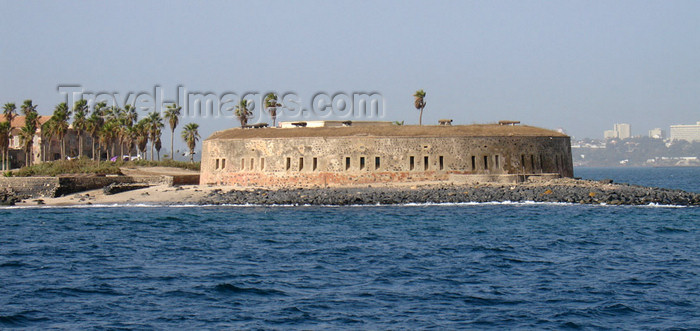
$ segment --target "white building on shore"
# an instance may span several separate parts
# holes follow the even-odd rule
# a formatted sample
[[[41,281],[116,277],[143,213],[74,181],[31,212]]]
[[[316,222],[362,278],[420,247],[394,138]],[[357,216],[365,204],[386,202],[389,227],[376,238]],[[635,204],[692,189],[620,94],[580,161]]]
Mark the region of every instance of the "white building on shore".
[[[631,137],[631,125],[626,123],[620,123],[618,124],[614,124],[613,130],[608,130],[604,131],[604,139],[627,139]]]
[[[665,131],[660,128],[655,128],[651,130],[649,130],[649,137],[655,139],[665,139]]]
[[[689,142],[696,141],[700,141],[700,120],[694,125],[670,125],[670,140],[684,140]]]

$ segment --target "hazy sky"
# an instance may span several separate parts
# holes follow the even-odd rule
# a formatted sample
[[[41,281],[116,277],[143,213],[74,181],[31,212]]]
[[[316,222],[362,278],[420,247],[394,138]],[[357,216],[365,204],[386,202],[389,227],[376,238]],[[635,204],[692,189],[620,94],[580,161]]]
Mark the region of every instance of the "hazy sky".
[[[176,100],[177,85],[192,91],[243,94],[247,92],[294,92],[305,106],[317,92],[333,93],[376,92],[383,95],[385,119],[418,123],[418,112],[413,106],[413,94],[418,88],[427,91],[424,123],[433,124],[439,119],[450,118],[461,124],[491,122],[507,119],[552,129],[560,128],[578,138],[599,137],[616,122],[630,122],[634,134],[646,134],[650,128],[700,121],[700,1],[371,1],[247,1],[235,2],[153,1],[74,2],[2,1],[0,7],[0,103],[33,99],[44,115],[65,98],[57,90],[57,85],[80,85],[85,91],[142,92],[153,94],[154,85],[161,86],[167,100]],[[184,118],[182,122],[198,121],[203,138],[220,129],[239,125],[235,118]]]

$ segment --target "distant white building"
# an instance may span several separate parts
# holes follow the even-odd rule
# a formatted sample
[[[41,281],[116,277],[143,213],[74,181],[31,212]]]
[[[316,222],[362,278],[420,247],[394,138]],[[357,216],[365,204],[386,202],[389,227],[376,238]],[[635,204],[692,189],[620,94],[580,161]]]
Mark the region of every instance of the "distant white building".
[[[613,130],[608,130],[604,131],[604,139],[611,139],[615,138],[622,139],[627,139],[631,137],[631,125],[626,123],[621,123],[615,124]]]
[[[670,125],[670,140],[685,140],[689,142],[696,141],[700,141],[700,120],[694,125]]]
[[[651,130],[649,130],[649,137],[655,139],[664,139],[665,137],[665,131],[659,128],[655,128]]]
[[[631,125],[626,123],[621,123],[619,124],[615,124],[614,129],[617,133],[619,139],[627,139],[631,137]]]

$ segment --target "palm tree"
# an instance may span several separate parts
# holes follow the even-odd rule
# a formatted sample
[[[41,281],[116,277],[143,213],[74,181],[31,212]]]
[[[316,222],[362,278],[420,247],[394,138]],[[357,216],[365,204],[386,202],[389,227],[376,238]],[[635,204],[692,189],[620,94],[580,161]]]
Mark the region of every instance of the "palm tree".
[[[96,153],[95,148],[96,142],[98,142],[99,132],[103,124],[103,119],[100,115],[100,113],[97,106],[96,106],[94,111],[86,121],[86,130],[91,137],[92,151],[92,159],[95,160],[99,157]]]
[[[174,159],[174,131],[179,123],[179,118],[182,107],[176,105],[174,102],[172,105],[168,105],[166,110],[164,114],[165,119],[167,119],[169,123],[171,130],[171,159]]]
[[[198,124],[194,123],[188,123],[184,128],[181,134],[188,147],[190,151],[190,162],[194,162],[193,160],[194,152],[197,140],[200,138],[198,131]]]
[[[16,107],[14,103],[6,103],[3,108],[3,112],[5,119],[9,124],[10,127],[8,137],[8,146],[3,157],[7,164],[6,170],[9,170],[10,166],[9,161],[9,147],[10,143],[9,140],[12,139],[12,121],[16,115]]]
[[[135,107],[127,103],[124,107],[122,115],[126,122],[126,125],[129,127],[133,126],[138,120],[138,115],[136,111]]]
[[[265,97],[264,102],[264,106],[265,108],[269,113],[272,119],[273,123],[272,127],[276,127],[277,107],[281,107],[283,105],[282,104],[278,102],[278,96],[274,93],[268,93]]]
[[[7,157],[7,152],[9,149],[9,138],[11,134],[11,126],[9,122],[0,122],[0,156],[2,160],[0,167],[2,171],[8,170],[9,168]]]
[[[56,126],[53,117],[48,121],[41,125],[41,127],[43,152],[42,153],[44,161],[49,161],[49,155],[51,148],[51,142],[54,135]]]
[[[160,161],[160,149],[162,148],[161,135],[161,131],[159,128],[157,131],[156,137],[155,135],[156,139],[154,142],[155,147],[157,154],[157,160]]]
[[[117,119],[121,116],[124,111],[120,108],[115,106],[110,106],[112,107],[107,107],[102,109],[102,115],[105,120],[105,122],[112,120]]]
[[[116,131],[118,124],[114,119],[104,123],[99,132],[99,140],[101,145],[106,147],[107,156],[107,160],[110,160],[113,153],[110,153],[110,147],[113,147],[115,136],[116,138]]]
[[[5,116],[6,121],[11,125],[12,121],[16,115],[16,105],[13,103],[6,103],[3,107],[3,113]]]
[[[34,103],[31,101],[33,100],[29,99],[24,101],[22,107],[21,105],[21,110],[23,114],[23,115],[27,116],[31,113],[38,114],[36,111],[37,106],[32,104]],[[33,120],[37,120],[36,116]],[[35,124],[37,123],[32,123]]]
[[[64,160],[66,150],[65,145],[65,135],[67,134],[69,126],[68,121],[69,116],[70,118],[70,112],[66,103],[65,102],[59,104],[55,107],[53,115],[51,119],[54,121],[54,132],[60,142],[61,146],[61,159]]]
[[[78,136],[78,149],[79,157],[82,157],[83,153],[83,142],[82,144],[83,132],[85,131],[87,124],[86,119],[87,113],[89,109],[87,103],[84,99],[82,99],[75,102],[73,109],[74,116],[73,123],[73,128],[75,129]]]
[[[35,130],[32,129],[31,126],[25,125],[20,130],[20,141],[25,152],[25,166],[31,166],[31,152]]]
[[[25,100],[22,106],[21,105],[21,110],[25,117],[25,126],[21,130],[20,134],[20,138],[25,149],[25,165],[30,166],[32,162],[32,148],[34,136],[38,127],[38,114],[36,110],[37,106],[33,104],[32,100]]]
[[[235,113],[239,120],[241,124],[241,127],[243,127],[248,124],[247,123],[249,118],[252,114],[252,113],[248,108],[248,101],[244,99],[240,101],[239,105],[237,105],[235,109]]]
[[[126,130],[125,141],[130,159],[131,159],[131,152],[137,139],[138,133],[138,129],[136,125],[135,125],[128,127]]]
[[[146,158],[146,153],[148,142],[149,137],[148,128],[148,119],[144,118],[135,125],[136,140],[136,144],[140,154],[145,161]]]
[[[419,125],[422,125],[422,117],[423,111],[426,105],[426,103],[424,99],[426,95],[426,94],[422,89],[417,91],[416,91],[414,95],[415,99],[414,104],[416,109],[420,110],[419,121]]]
[[[154,111],[148,115],[147,120],[148,126],[147,126],[150,137],[151,143],[151,159],[153,162],[154,156],[154,152],[156,137],[160,138],[161,130],[164,126],[162,119],[159,113]]]

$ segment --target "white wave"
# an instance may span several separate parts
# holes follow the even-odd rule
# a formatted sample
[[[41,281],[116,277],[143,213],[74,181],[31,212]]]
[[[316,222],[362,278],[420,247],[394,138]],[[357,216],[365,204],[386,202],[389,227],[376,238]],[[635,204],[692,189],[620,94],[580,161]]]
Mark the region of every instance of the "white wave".
[[[137,204],[132,204],[128,203],[120,204],[101,204],[79,205],[62,205],[58,206],[52,205],[16,206],[1,206],[0,210],[11,209],[67,209],[90,208],[203,208],[226,207],[271,207],[275,208],[282,207],[313,207],[336,208],[359,207],[388,207],[392,206],[415,207],[465,206],[491,206],[495,205],[516,206],[589,206],[593,207],[632,208],[686,208],[694,206],[674,205],[667,205],[655,203],[650,203],[647,205],[610,205],[605,203],[595,204],[584,204],[564,202],[508,201],[474,202],[452,202],[438,203],[434,202],[418,203],[390,204],[383,204],[379,203],[375,204],[329,205],[295,204],[276,204],[272,205],[252,204],[147,204],[143,203]]]

